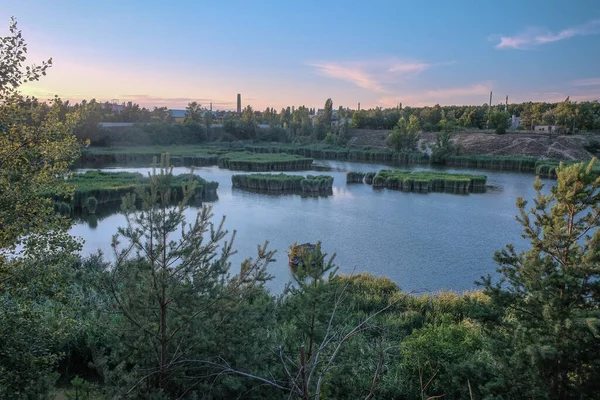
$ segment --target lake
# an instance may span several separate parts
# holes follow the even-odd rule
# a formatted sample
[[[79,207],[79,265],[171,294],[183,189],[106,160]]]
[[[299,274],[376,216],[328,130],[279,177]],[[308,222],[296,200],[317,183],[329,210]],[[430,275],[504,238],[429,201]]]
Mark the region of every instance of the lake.
[[[378,276],[387,276],[406,291],[422,292],[445,290],[462,291],[476,289],[474,282],[486,274],[495,274],[494,252],[511,242],[521,249],[528,244],[521,238],[522,227],[515,220],[517,195],[531,201],[535,196],[533,174],[450,168],[434,168],[450,172],[465,172],[488,175],[488,184],[496,187],[482,194],[459,195],[442,193],[408,193],[384,189],[378,190],[363,184],[345,184],[346,171],[369,172],[391,167],[383,165],[333,161],[315,161],[313,166],[332,169],[325,172],[308,172],[314,174],[327,174],[334,177],[333,194],[327,197],[302,197],[298,195],[276,195],[255,193],[232,189],[231,176],[239,172],[210,167],[194,168],[195,173],[207,180],[219,182],[218,200],[211,203],[215,215],[214,222],[219,222],[222,216],[226,216],[225,228],[238,231],[234,247],[238,252],[232,259],[232,271],[236,270],[243,259],[256,256],[257,245],[269,241],[269,249],[277,249],[276,262],[270,266],[270,273],[276,277],[268,285],[275,294],[281,291],[290,279],[286,250],[295,242],[301,243],[321,241],[323,250],[330,254],[336,253],[335,265],[345,274],[365,272]],[[94,229],[86,223],[76,223],[70,234],[85,239],[83,254],[89,254],[101,249],[111,259],[110,242],[118,227],[126,224],[122,214],[114,214],[102,219]],[[105,171],[126,171],[146,173],[151,168],[106,168]],[[188,173],[190,168],[174,168],[174,174]],[[192,208],[187,211],[189,221],[198,210]],[[420,166],[401,169],[426,170],[433,168]],[[290,173],[307,175],[306,171]],[[546,181],[547,189],[554,181]]]

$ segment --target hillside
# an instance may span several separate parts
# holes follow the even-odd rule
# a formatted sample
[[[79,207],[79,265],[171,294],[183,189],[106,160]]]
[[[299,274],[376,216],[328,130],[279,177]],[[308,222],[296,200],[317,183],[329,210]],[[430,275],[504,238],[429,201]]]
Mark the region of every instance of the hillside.
[[[561,136],[529,133],[510,133],[503,135],[497,135],[492,133],[476,132],[462,132],[454,134],[454,140],[463,155],[476,154],[503,155],[522,155],[569,160],[589,159],[594,155],[598,156],[600,149],[600,134],[570,135]],[[350,145],[359,146],[386,147],[386,139],[391,131],[355,129],[350,131]],[[435,141],[436,133],[421,133],[421,140],[431,146]]]

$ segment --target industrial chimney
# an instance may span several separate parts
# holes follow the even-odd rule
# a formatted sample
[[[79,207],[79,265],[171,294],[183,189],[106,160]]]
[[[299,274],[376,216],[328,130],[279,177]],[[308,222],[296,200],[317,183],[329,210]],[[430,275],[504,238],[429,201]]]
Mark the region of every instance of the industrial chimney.
[[[241,113],[242,109],[241,108],[241,94],[237,94],[237,113]]]

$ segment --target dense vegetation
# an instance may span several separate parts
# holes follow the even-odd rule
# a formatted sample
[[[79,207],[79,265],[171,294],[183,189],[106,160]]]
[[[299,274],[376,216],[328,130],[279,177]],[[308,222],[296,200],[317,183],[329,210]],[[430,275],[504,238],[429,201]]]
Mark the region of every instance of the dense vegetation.
[[[435,191],[455,193],[484,192],[487,178],[485,175],[459,174],[427,171],[415,171],[417,172],[404,171],[380,170],[372,179],[372,184],[374,188],[384,188],[395,189],[410,192],[430,192]]]
[[[51,200],[40,195],[43,190],[58,186],[66,194],[73,190],[63,178],[79,149],[72,128],[21,96],[17,90],[24,81],[38,78],[49,64],[22,70],[26,46],[13,22],[9,35],[0,42],[0,188],[0,399],[42,399],[55,397],[58,386],[62,395],[113,399],[232,398],[263,399],[449,398],[498,399],[597,399],[600,395],[600,178],[593,173],[594,162],[558,166],[556,185],[547,193],[538,179],[534,184],[537,194],[532,208],[519,197],[517,218],[530,245],[519,253],[511,244],[495,255],[501,278],[481,277],[480,291],[461,295],[451,293],[423,294],[406,293],[390,280],[366,275],[339,276],[333,257],[328,258],[317,245],[291,273],[292,282],[280,296],[273,296],[265,287],[274,255],[265,244],[258,246],[256,255],[232,269],[235,233],[229,234],[206,205],[191,220],[185,208],[195,191],[194,184],[184,186],[178,207],[171,206],[174,177],[166,159],[149,183],[122,199],[127,223],[114,234],[110,262],[101,253],[82,259],[78,242],[68,234],[69,221],[53,211]]]
[[[41,194],[53,198],[55,205],[64,214],[71,215],[63,211],[65,203],[72,211],[85,209],[89,213],[95,213],[98,206],[112,205],[116,202],[120,203],[123,196],[132,193],[139,187],[149,188],[151,178],[138,173],[122,172],[89,171],[79,174],[74,174],[66,181],[73,189],[73,193],[67,197],[50,190]],[[192,173],[174,176],[170,183],[172,196],[171,201],[175,203],[183,199],[183,186],[194,186],[193,196],[189,199],[199,202],[203,200],[208,201],[217,199],[218,182],[209,182]]]
[[[307,175],[306,177],[298,175],[281,174],[253,174],[233,175],[232,178],[233,187],[261,191],[270,191],[283,192],[287,191],[298,192],[308,192],[312,193],[317,192],[332,191],[333,177],[324,175]]]
[[[225,168],[233,170],[252,171],[282,171],[309,170],[312,166],[313,159],[284,153],[272,154],[259,154],[247,152],[232,152],[221,155],[218,160],[218,164],[220,168]]]

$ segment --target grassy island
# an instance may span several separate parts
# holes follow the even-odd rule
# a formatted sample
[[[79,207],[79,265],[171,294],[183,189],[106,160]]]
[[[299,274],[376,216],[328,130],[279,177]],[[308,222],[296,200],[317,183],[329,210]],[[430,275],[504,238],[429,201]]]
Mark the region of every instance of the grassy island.
[[[316,159],[347,160],[353,161],[374,162],[411,163],[426,163],[430,160],[427,155],[419,152],[395,152],[385,149],[372,149],[368,148],[354,149],[331,145],[318,144],[294,146],[288,145],[271,144],[269,145],[249,145],[245,147],[246,151],[262,154],[283,153],[293,154]]]
[[[457,174],[427,171],[420,171],[416,172],[402,171],[382,170],[372,178],[372,184],[374,188],[386,188],[400,190],[408,192],[442,192],[459,193],[484,192],[487,177],[483,175]]]
[[[151,164],[155,157],[160,159],[161,154],[169,153],[171,165],[176,166],[206,166],[217,165],[219,157],[223,154],[230,153],[236,151],[243,151],[243,148],[234,148],[223,146],[213,146],[207,145],[203,146],[192,145],[188,146],[142,146],[120,147],[95,147],[86,149],[83,151],[79,160],[79,164],[84,166],[89,165],[106,165],[115,164],[119,165],[132,164]]]
[[[220,156],[218,160],[218,164],[220,168],[225,168],[233,170],[262,172],[267,171],[287,171],[306,170],[311,169],[312,165],[313,159],[284,153],[272,154],[262,154],[246,152],[230,152]]]
[[[232,176],[232,183],[234,188],[239,188],[259,191],[282,192],[296,192],[315,193],[327,191],[332,191],[333,177],[325,175],[320,175],[316,176],[310,175],[306,176],[283,174],[241,174]]]
[[[71,199],[66,199],[54,193],[44,193],[56,201],[56,207],[62,214],[69,214],[75,210],[85,210],[89,213],[95,213],[97,208],[110,204],[111,206],[120,201],[124,195],[134,192],[137,184],[150,187],[150,178],[139,173],[121,172],[88,171],[81,174],[75,174],[68,180],[75,190]],[[196,175],[192,175],[192,180],[196,185],[193,200],[200,201],[204,200],[208,201],[216,199],[218,183],[207,181]],[[183,199],[182,186],[188,183],[190,177],[189,173],[172,177],[171,187],[174,202]]]

